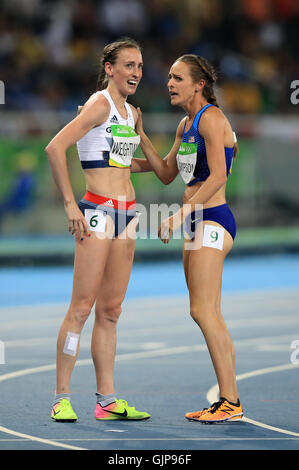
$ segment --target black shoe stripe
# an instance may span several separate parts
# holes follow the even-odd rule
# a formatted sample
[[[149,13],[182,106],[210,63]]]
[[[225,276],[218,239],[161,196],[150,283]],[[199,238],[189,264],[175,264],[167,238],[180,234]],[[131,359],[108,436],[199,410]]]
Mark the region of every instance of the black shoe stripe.
[[[124,417],[127,417],[127,410],[126,410],[122,413],[115,412],[113,411],[105,410],[106,412],[116,415]]]

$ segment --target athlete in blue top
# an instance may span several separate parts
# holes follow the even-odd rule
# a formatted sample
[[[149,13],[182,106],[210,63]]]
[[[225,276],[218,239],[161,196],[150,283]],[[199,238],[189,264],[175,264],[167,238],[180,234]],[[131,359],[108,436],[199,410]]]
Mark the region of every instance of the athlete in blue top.
[[[235,356],[232,341],[222,316],[220,306],[222,274],[224,259],[231,249],[236,232],[236,226],[234,217],[226,202],[225,193],[227,179],[237,148],[235,135],[227,118],[219,108],[213,90],[216,77],[213,67],[203,58],[195,55],[184,55],[175,61],[169,72],[168,88],[172,105],[181,106],[187,114],[178,125],[174,144],[166,158],[161,159],[143,130],[141,112],[138,108],[139,118],[135,127],[141,138],[141,147],[151,166],[162,182],[169,184],[180,173],[186,185],[181,209],[171,217],[163,221],[159,229],[159,236],[164,243],[168,243],[173,232],[183,224],[186,236],[183,255],[185,275],[190,297],[190,314],[203,332],[215,370],[220,390],[220,400],[209,408],[186,414],[186,418],[205,423],[215,423],[240,420],[244,414],[238,396],[235,374]]]

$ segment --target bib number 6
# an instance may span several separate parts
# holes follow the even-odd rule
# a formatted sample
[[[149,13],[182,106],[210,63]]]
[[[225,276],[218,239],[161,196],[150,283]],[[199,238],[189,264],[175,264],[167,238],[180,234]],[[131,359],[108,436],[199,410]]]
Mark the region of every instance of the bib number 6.
[[[98,224],[98,219],[97,221],[98,216],[96,215],[95,215],[91,217],[90,220],[89,225],[90,223],[90,227],[95,228]]]
[[[106,214],[103,212],[99,210],[89,209],[85,209],[85,218],[89,226],[91,231],[98,232],[105,232],[106,226]]]

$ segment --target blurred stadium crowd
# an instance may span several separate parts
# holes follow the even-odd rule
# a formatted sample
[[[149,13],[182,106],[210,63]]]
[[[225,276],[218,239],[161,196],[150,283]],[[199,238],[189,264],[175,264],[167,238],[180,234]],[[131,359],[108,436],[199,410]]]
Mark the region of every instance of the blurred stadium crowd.
[[[298,52],[299,36],[299,0],[40,0],[1,0],[0,11],[0,78],[5,84],[5,110],[41,110],[74,111],[95,89],[99,53],[104,45],[122,36],[131,36],[138,40],[143,48],[144,64],[144,77],[135,99],[145,112],[168,112],[170,108],[166,84],[169,67],[175,58],[185,53],[196,53],[209,59],[216,67],[222,92],[222,103],[227,111],[242,113],[294,113],[298,111],[290,102],[289,95],[290,83],[299,76]]]

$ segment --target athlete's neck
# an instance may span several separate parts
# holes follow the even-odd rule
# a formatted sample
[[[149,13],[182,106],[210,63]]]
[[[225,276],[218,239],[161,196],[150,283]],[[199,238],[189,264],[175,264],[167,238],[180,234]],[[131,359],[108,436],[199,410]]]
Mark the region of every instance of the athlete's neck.
[[[191,101],[183,106],[183,108],[186,112],[190,121],[192,121],[196,115],[202,108],[208,104],[207,100],[201,95],[198,96]]]
[[[114,103],[118,110],[122,113],[126,112],[125,109],[125,103],[127,99],[127,96],[123,96],[119,91],[118,89],[109,84],[107,88],[107,90],[109,93]]]

